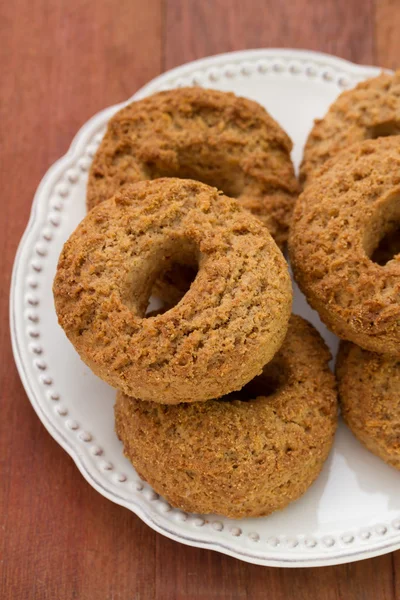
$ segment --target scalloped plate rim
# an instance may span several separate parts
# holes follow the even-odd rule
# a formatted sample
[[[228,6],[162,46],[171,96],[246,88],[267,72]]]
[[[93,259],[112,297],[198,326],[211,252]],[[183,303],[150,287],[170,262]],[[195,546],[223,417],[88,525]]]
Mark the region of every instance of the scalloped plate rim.
[[[267,566],[292,567],[311,567],[341,564],[369,558],[400,549],[400,533],[389,542],[381,541],[374,542],[373,547],[358,548],[353,551],[341,549],[337,552],[318,557],[305,553],[303,558],[295,557],[286,559],[281,556],[275,558],[266,551],[255,553],[246,548],[241,552],[237,549],[213,539],[204,540],[175,532],[151,517],[140,504],[133,500],[129,501],[103,486],[85,463],[84,453],[65,436],[60,427],[53,423],[38,401],[35,392],[31,386],[20,351],[16,330],[16,319],[15,304],[18,291],[16,285],[22,256],[35,225],[46,207],[45,203],[40,202],[42,190],[68,168],[68,163],[78,156],[79,146],[84,146],[91,137],[98,124],[108,113],[111,115],[130,101],[146,96],[165,79],[178,77],[196,69],[203,69],[227,61],[231,62],[263,58],[291,58],[343,69],[346,73],[363,74],[390,70],[368,65],[358,65],[348,60],[325,53],[305,50],[270,48],[246,50],[223,53],[199,59],[174,68],[156,77],[142,87],[127,100],[108,107],[98,112],[83,124],[74,137],[66,153],[50,166],[39,184],[35,193],[28,222],[17,249],[12,272],[9,310],[11,343],[17,369],[28,397],[36,413],[48,432],[73,460],[87,482],[106,498],[130,510],[154,530],[174,540],[191,546],[214,550],[250,563]]]

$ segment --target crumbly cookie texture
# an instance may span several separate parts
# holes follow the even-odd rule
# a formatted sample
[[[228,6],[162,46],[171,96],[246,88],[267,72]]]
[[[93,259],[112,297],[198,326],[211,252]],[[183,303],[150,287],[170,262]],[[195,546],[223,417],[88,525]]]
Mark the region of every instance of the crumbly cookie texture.
[[[359,143],[326,163],[300,196],[295,208],[289,244],[289,250],[295,278],[310,303],[319,313],[325,324],[340,337],[353,342],[368,350],[400,356],[400,254],[396,254],[384,266],[370,259],[383,236],[398,231],[400,223],[400,136],[393,136]]]
[[[338,355],[336,369],[343,419],[358,439],[373,453],[395,468],[400,469],[400,360],[364,350],[354,344],[348,342],[341,344]]]
[[[109,122],[106,134],[96,154],[90,171],[87,192],[87,204],[89,209],[113,195],[119,188],[141,180],[150,180],[160,177],[177,177],[198,180],[218,188],[228,196],[236,198],[265,224],[280,247],[286,242],[293,205],[298,193],[298,186],[290,156],[292,144],[288,136],[261,105],[255,102],[230,93],[194,87],[165,91],[132,103],[119,111]]]
[[[328,366],[330,355],[322,339],[314,328],[300,317],[292,316],[285,341],[271,363],[265,367],[262,374],[247,385],[244,389],[217,400],[200,403],[165,406],[134,399],[118,392],[115,409],[116,431],[123,443],[126,456],[131,460],[139,475],[174,506],[190,512],[216,513],[235,518],[266,515],[285,506],[303,494],[317,477],[332,446],[337,419],[337,403],[334,377]]]
[[[354,143],[383,136],[400,134],[400,70],[393,75],[383,73],[379,76],[360,83],[353,89],[342,93],[336,101],[332,104],[324,118],[316,120],[305,145],[304,154],[300,170],[300,180],[303,185],[309,181],[314,172],[325,162]]]
[[[236,201],[222,195],[216,189],[195,181],[169,178],[139,183],[119,192],[90,211],[66,243],[60,257],[53,289],[59,322],[82,358],[96,374],[115,387],[132,396],[164,403],[201,400],[218,397],[242,386],[260,372],[279,348],[286,334],[292,301],[291,281],[285,259],[265,227]],[[155,279],[175,261],[194,257],[200,268],[189,290],[179,303],[163,314],[144,319],[149,296]]]

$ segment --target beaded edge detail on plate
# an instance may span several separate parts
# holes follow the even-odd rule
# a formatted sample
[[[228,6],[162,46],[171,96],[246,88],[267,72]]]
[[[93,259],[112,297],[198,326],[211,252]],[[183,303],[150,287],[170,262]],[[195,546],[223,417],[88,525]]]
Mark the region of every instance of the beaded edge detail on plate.
[[[191,86],[199,86],[203,87],[215,84],[224,79],[232,80],[238,77],[250,78],[255,75],[262,76],[269,75],[283,75],[287,74],[294,77],[305,76],[311,80],[319,78],[326,83],[331,83],[338,86],[341,91],[347,89],[352,84],[364,78],[360,75],[348,75],[341,70],[325,65],[320,65],[313,63],[309,60],[296,60],[286,57],[278,58],[269,58],[227,63],[223,67],[217,66],[195,71],[190,75],[170,78],[165,84],[157,86],[157,91],[178,87]]]
[[[80,156],[68,167],[49,193],[49,210],[33,249],[26,281],[25,310],[26,332],[34,366],[45,389],[45,396],[48,402],[54,403],[54,413],[58,419],[63,420],[67,435],[74,445],[77,439],[85,447],[86,451],[96,462],[98,471],[113,485],[121,484],[128,485],[133,493],[143,496],[147,502],[152,502],[161,514],[168,514],[177,522],[189,522],[194,528],[210,527],[216,534],[224,532],[233,538],[245,537],[251,542],[258,544],[263,543],[270,549],[284,548],[293,550],[300,545],[306,549],[314,549],[318,546],[328,550],[338,546],[351,546],[355,541],[364,542],[370,541],[371,537],[382,538],[390,532],[400,532],[400,517],[389,524],[378,524],[368,529],[362,529],[358,533],[346,532],[339,536],[327,535],[320,537],[299,536],[287,537],[271,536],[263,540],[255,530],[245,534],[242,528],[234,525],[234,521],[188,514],[178,509],[174,509],[147,484],[138,478],[130,478],[124,473],[116,471],[113,464],[106,459],[104,449],[96,444],[92,434],[81,428],[79,423],[71,416],[59,393],[44,357],[45,352],[40,342],[40,321],[37,309],[41,303],[37,292],[39,278],[44,269],[49,247],[53,239],[53,231],[60,226],[64,207],[72,187],[89,168],[93,157],[105,131],[106,117],[89,141]],[[152,93],[176,87],[199,85],[205,86],[214,84],[224,78],[231,80],[238,77],[273,75],[305,76],[310,79],[318,79],[337,86],[341,91],[365,78],[360,74],[346,74],[343,70],[304,59],[296,60],[289,57],[271,58],[231,62],[224,65],[195,70],[191,75],[173,77],[153,88]]]

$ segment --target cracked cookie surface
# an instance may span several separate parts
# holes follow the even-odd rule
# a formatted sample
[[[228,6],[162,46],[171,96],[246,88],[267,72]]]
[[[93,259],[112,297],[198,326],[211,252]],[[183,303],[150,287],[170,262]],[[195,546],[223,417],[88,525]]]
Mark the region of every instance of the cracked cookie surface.
[[[317,177],[313,178],[300,196],[295,208],[289,243],[289,251],[295,278],[312,307],[316,309],[327,326],[340,337],[353,342],[368,350],[400,356],[400,254],[393,255],[383,266],[371,258],[385,235],[399,235],[400,213],[400,135],[361,142],[344,151],[321,167]],[[396,244],[389,244],[396,250]]]
[[[195,181],[166,178],[139,183],[119,192],[90,211],[67,241],[60,256],[53,289],[58,320],[82,358],[94,372],[111,385],[132,396],[164,403],[201,400],[217,397],[241,387],[259,373],[279,348],[286,333],[292,302],[291,282],[286,261],[265,227],[236,201],[223,195],[216,189]],[[198,272],[188,291],[179,303],[163,314],[144,318],[153,283],[169,265],[182,257],[197,261]]]
[[[360,83],[353,89],[343,92],[330,107],[326,115],[321,119],[316,120],[307,140],[304,151],[303,159],[300,169],[300,181],[304,184],[310,180],[314,172],[325,162],[354,143],[369,139],[400,134],[400,70],[393,75],[384,73],[377,77],[369,79]]]
[[[341,344],[338,355],[336,369],[341,407],[343,419],[358,439],[373,453],[395,468],[400,469],[400,360],[364,350],[352,343],[346,342]]]
[[[298,193],[298,186],[290,156],[292,144],[288,136],[260,104],[245,98],[238,97],[231,93],[193,87],[161,92],[130,104],[119,111],[110,119],[106,133],[94,158],[88,179],[87,204],[89,209],[111,196],[120,188],[135,182],[163,177],[177,177],[197,180],[218,188],[228,196],[236,198],[242,205],[262,220],[280,247],[286,242],[293,205]]]
[[[282,508],[303,494],[319,474],[332,445],[337,421],[337,403],[334,377],[328,366],[330,354],[318,332],[302,318],[292,315],[284,344],[262,373],[241,390],[219,399],[206,402],[165,406],[133,399],[118,392],[115,409],[116,431],[123,443],[125,453],[141,476],[174,506],[190,512],[216,513],[235,518],[265,515]]]

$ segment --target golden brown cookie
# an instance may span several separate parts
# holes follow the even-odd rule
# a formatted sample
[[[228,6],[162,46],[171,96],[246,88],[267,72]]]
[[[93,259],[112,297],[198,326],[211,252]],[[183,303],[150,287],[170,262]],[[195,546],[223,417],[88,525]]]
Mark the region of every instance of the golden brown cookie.
[[[400,70],[393,75],[383,73],[377,77],[359,83],[354,89],[343,92],[331,106],[324,118],[316,120],[313,128],[310,133],[305,146],[303,159],[300,170],[300,181],[304,184],[317,167],[354,143],[369,139],[400,134]]]
[[[133,399],[118,392],[115,409],[116,431],[123,443],[126,456],[131,460],[139,475],[174,506],[190,512],[216,513],[235,518],[266,515],[285,506],[303,494],[317,477],[332,445],[337,419],[337,406],[334,376],[327,367],[330,355],[322,339],[313,327],[298,316],[292,316],[286,338],[280,350],[259,376],[241,390],[219,399],[206,402],[165,406]]]
[[[191,180],[165,178],[132,185],[91,210],[66,243],[61,254],[54,283],[54,296],[59,322],[83,359],[96,374],[115,387],[132,396],[164,403],[213,399],[240,387],[259,373],[279,348],[285,336],[291,308],[292,293],[288,268],[283,256],[265,227],[236,201],[223,195],[214,188]],[[144,318],[153,282],[174,260],[191,256],[198,264],[198,273],[189,290],[181,301],[167,312],[148,318]]]
[[[292,144],[286,133],[259,104],[231,93],[192,87],[161,92],[130,104],[119,111],[109,122],[106,134],[96,154],[90,171],[87,192],[87,204],[89,209],[113,195],[119,188],[134,182],[162,177],[177,177],[197,180],[222,190],[226,195],[237,199],[240,203],[263,221],[280,247],[286,242],[293,204],[298,192],[298,186],[290,156]]]
[[[340,345],[336,368],[343,419],[358,439],[373,453],[389,464],[400,470],[400,360],[364,350],[354,344],[347,342]]]
[[[310,303],[319,313],[326,325],[340,337],[353,342],[368,350],[400,356],[400,253],[394,256],[384,264],[373,255],[384,235],[399,232],[400,218],[400,136],[394,136],[359,143],[326,163],[320,169],[317,177],[313,178],[300,196],[295,208],[289,244],[290,255],[295,277]]]

